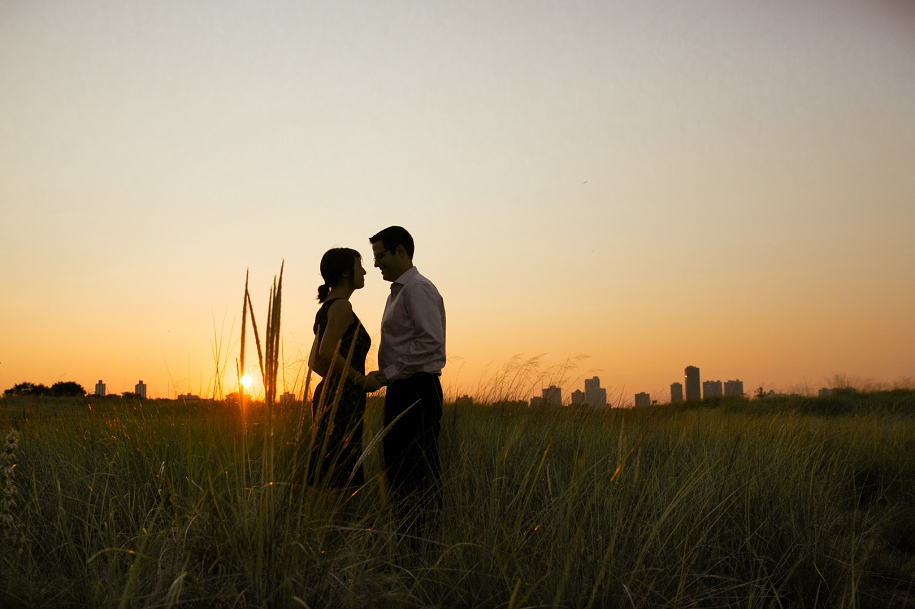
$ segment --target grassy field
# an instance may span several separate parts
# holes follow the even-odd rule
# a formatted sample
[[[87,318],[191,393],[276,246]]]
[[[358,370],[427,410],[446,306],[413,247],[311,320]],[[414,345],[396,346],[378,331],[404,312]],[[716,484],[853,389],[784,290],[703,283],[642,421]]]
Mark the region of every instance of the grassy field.
[[[294,409],[276,411],[273,436],[265,441],[264,408],[253,407],[244,421],[236,406],[210,402],[194,406],[162,401],[3,398],[0,402],[0,438],[16,429],[20,440],[6,449],[6,470],[15,459],[14,476],[0,479],[16,504],[0,503],[0,606],[417,607],[915,607],[915,392],[899,391],[765,402],[737,401],[632,410],[527,409],[514,406],[446,407],[443,428],[444,506],[437,531],[412,555],[384,504],[377,450],[367,453],[368,485],[344,510],[334,510],[335,495],[297,483]],[[378,399],[370,401],[366,439],[381,428]]]

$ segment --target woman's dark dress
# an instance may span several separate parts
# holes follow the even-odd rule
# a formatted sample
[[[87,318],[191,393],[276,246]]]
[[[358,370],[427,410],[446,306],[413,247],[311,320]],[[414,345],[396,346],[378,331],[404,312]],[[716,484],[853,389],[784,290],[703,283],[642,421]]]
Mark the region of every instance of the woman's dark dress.
[[[348,488],[364,485],[364,476],[361,464],[355,468],[362,451],[363,418],[365,413],[366,397],[363,385],[344,380],[339,400],[335,406],[341,380],[341,373],[331,372],[316,387],[313,396],[313,408],[317,421],[317,434],[314,439],[308,477],[311,484],[328,486],[334,488]],[[339,349],[339,357],[347,358],[352,347],[350,366],[361,373],[365,374],[365,358],[371,346],[371,338],[354,313],[354,320],[343,334]],[[329,309],[336,298],[324,302],[316,316],[314,329],[319,345],[327,326]]]

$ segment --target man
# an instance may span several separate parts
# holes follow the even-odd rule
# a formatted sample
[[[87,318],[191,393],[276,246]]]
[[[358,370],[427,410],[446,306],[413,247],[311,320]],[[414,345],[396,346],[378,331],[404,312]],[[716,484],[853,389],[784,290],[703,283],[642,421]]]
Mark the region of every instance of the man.
[[[378,354],[379,370],[372,375],[379,384],[387,386],[384,409],[386,426],[401,416],[382,440],[388,489],[407,532],[416,535],[424,533],[431,510],[441,503],[440,472],[438,442],[442,409],[441,371],[445,364],[445,312],[442,298],[434,285],[413,267],[414,241],[403,227],[391,226],[370,237],[374,256],[374,266],[380,269],[383,279],[392,283],[382,319],[381,338]]]

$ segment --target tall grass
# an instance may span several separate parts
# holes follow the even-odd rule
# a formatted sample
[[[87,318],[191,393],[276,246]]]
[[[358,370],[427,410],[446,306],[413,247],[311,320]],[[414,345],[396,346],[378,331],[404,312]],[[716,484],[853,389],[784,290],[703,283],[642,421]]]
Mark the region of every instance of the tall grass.
[[[444,502],[438,525],[419,555],[409,556],[398,526],[379,498],[380,455],[373,449],[365,461],[369,482],[356,498],[345,520],[334,517],[327,492],[301,484],[296,461],[304,452],[294,438],[301,414],[297,406],[275,405],[275,469],[270,480],[265,476],[266,408],[261,404],[248,409],[248,435],[239,409],[219,402],[191,408],[173,402],[104,400],[85,400],[4,398],[0,403],[0,426],[19,430],[16,517],[28,534],[21,557],[1,552],[0,603],[5,606],[206,606],[705,607],[911,607],[915,591],[915,399],[911,391],[840,397],[851,405],[838,413],[810,408],[817,400],[788,400],[779,404],[723,403],[713,407],[653,408],[637,411],[534,410],[512,406],[445,408],[442,439]],[[382,422],[379,400],[370,400],[365,439],[378,434]]]

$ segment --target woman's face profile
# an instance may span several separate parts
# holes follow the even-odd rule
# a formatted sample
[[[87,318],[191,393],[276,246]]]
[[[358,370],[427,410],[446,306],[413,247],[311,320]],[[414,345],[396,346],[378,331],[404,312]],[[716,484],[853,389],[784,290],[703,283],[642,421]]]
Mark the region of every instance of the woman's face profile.
[[[361,260],[357,259],[354,262],[353,279],[353,283],[354,289],[360,289],[364,287],[365,283],[365,278],[366,272],[362,265]]]

